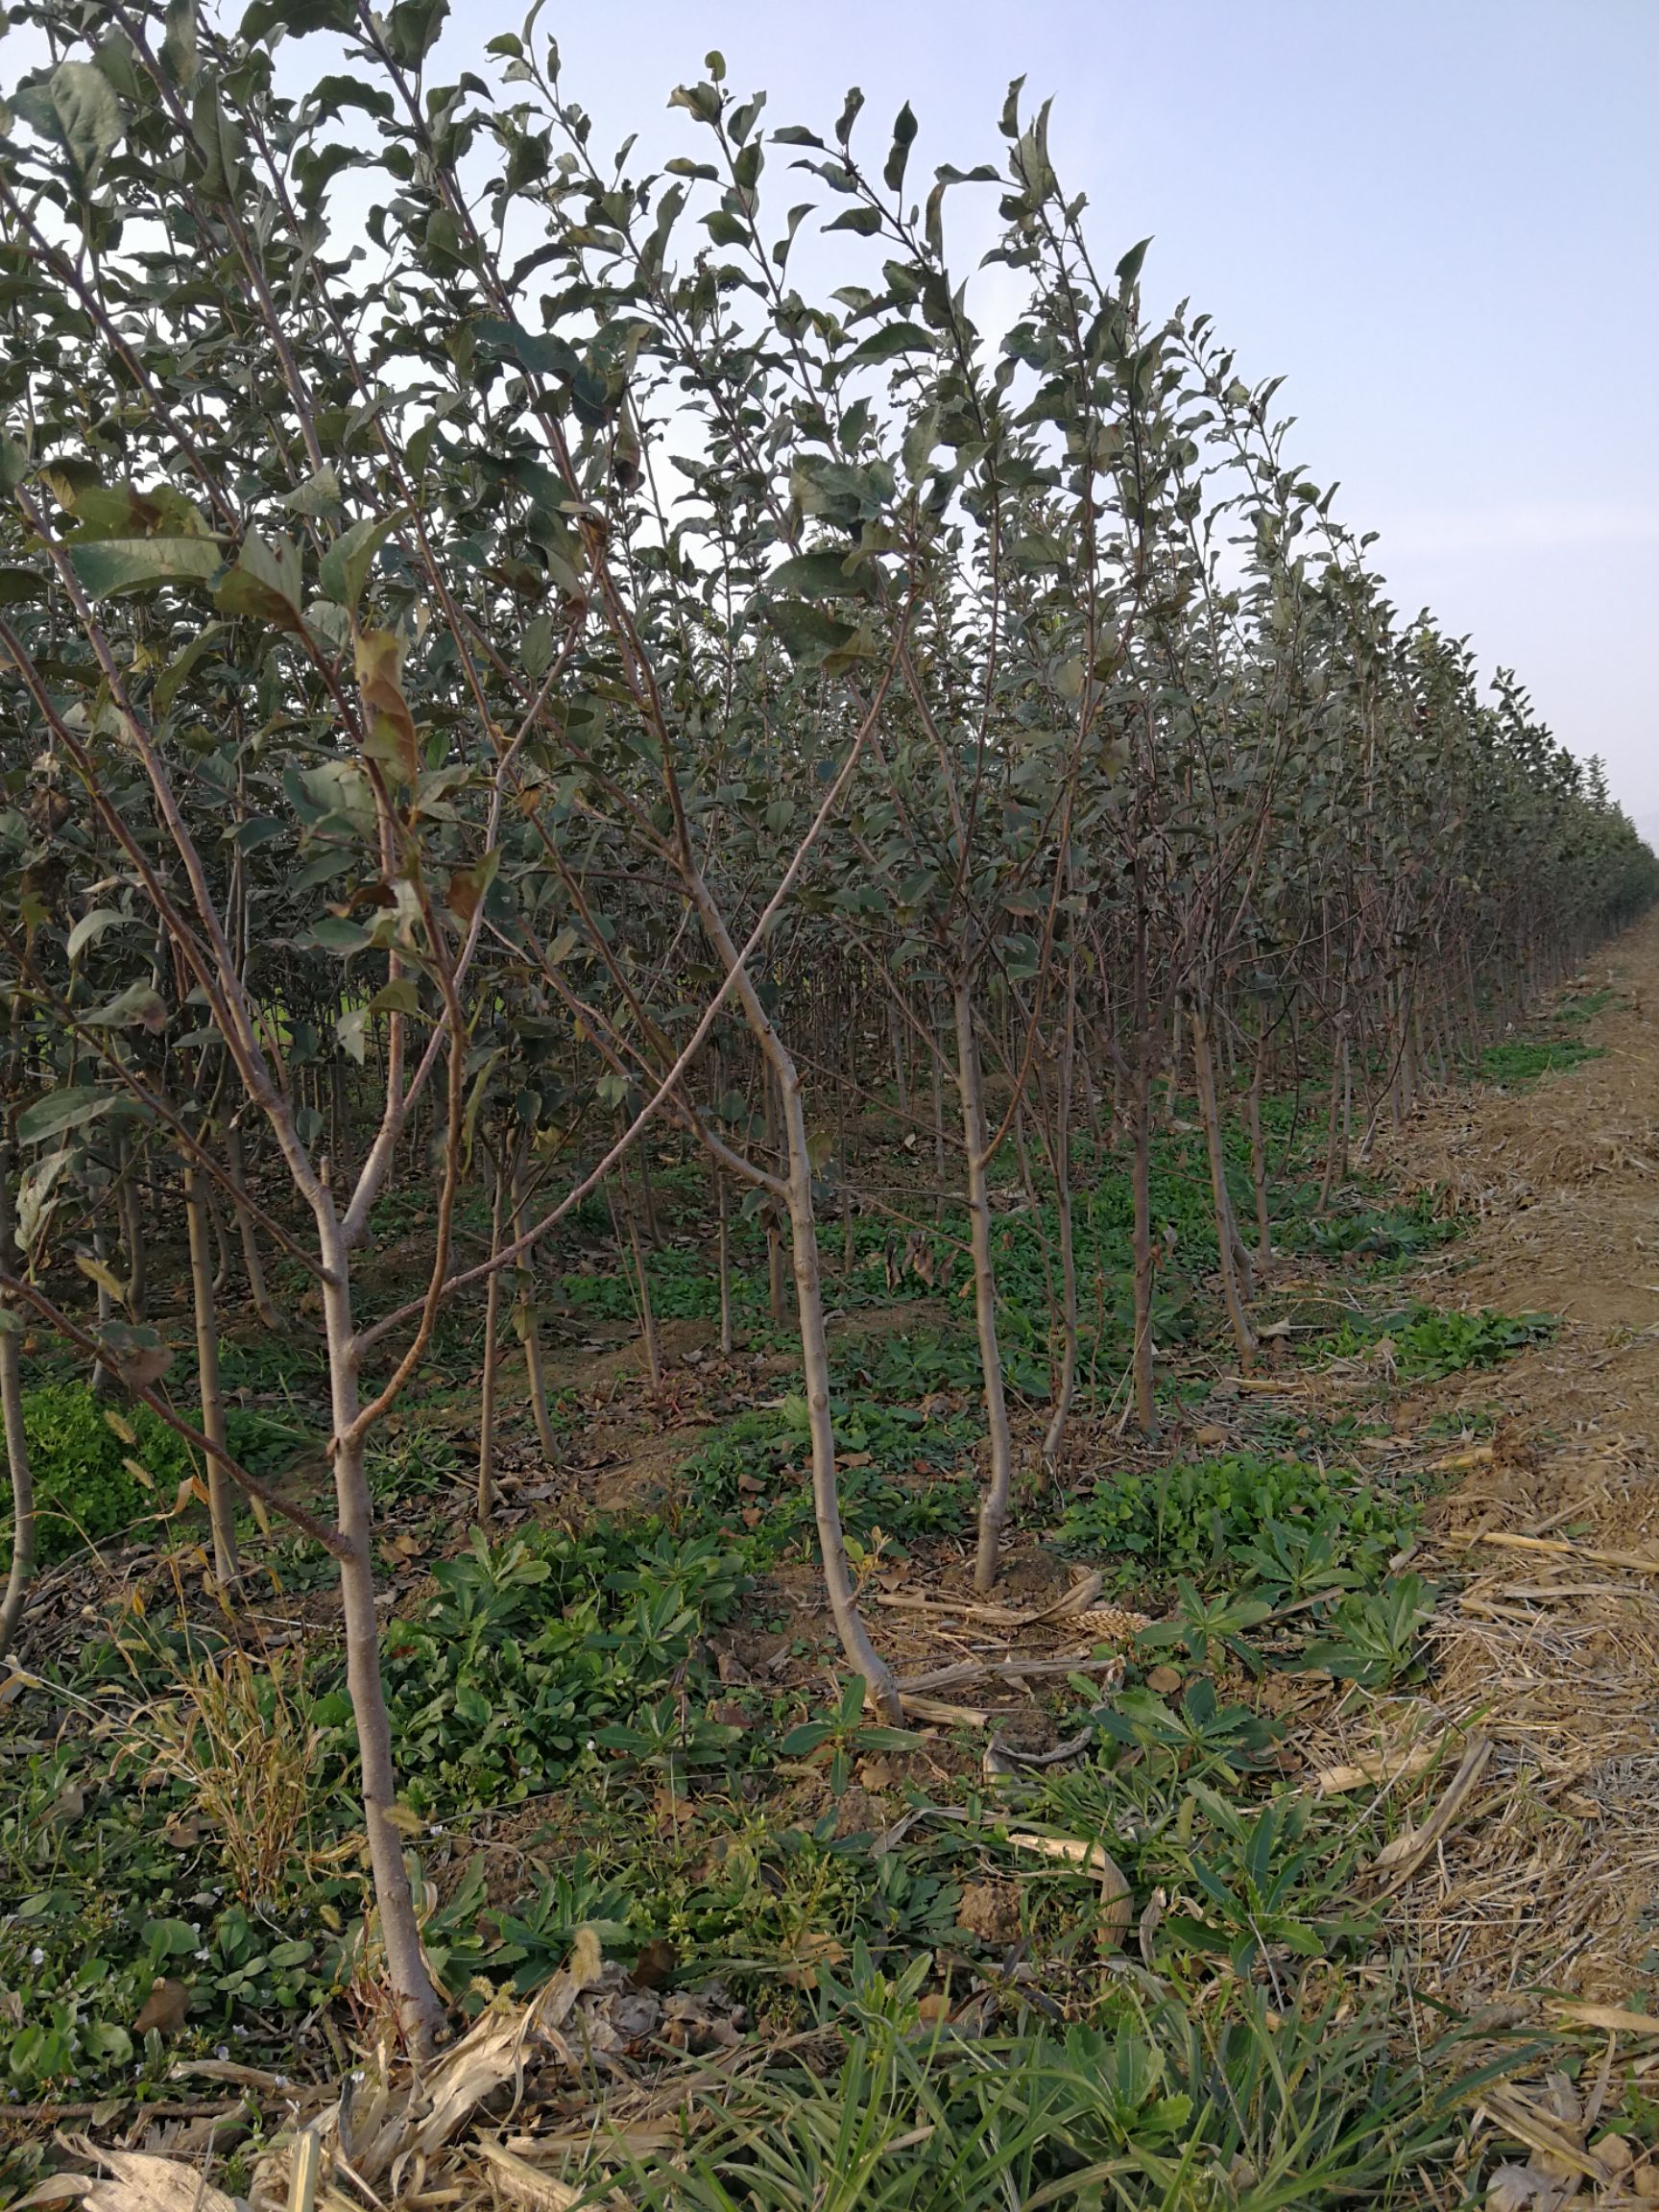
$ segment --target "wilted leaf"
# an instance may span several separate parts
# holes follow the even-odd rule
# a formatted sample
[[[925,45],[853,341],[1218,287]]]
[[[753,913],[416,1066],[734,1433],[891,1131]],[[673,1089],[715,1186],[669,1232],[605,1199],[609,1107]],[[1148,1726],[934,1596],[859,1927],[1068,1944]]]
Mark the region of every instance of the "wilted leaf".
[[[445,897],[448,907],[465,924],[469,925],[498,868],[499,854],[492,850],[472,869],[451,871]]]
[[[106,1262],[92,1254],[78,1251],[73,1258],[78,1269],[97,1286],[117,1301],[124,1298],[126,1286]]]
[[[398,781],[413,786],[419,776],[421,763],[415,723],[399,684],[401,648],[395,633],[376,631],[360,634],[356,647],[356,672],[366,721],[364,753],[392,769]]]
[[[135,982],[102,1007],[86,1014],[87,1026],[130,1027],[137,1024],[153,1035],[158,1034],[166,1027],[169,1012],[166,1002],[151,985]]]
[[[133,2032],[141,2036],[154,2030],[164,2035],[177,2034],[183,2026],[188,2010],[191,1991],[189,1984],[172,1978],[158,1978],[152,1982],[151,1991],[133,2023]]]

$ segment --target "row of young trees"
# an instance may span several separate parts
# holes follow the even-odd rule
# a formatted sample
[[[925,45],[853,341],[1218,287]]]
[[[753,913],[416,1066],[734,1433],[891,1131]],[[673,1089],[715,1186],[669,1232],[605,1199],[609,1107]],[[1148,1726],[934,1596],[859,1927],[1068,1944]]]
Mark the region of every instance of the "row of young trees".
[[[388,1978],[417,2044],[439,2026],[403,1863],[377,1641],[368,1439],[419,1372],[448,1301],[516,1302],[546,1446],[532,1266],[538,1242],[601,1187],[631,1236],[663,1131],[701,1150],[719,1191],[769,1224],[776,1307],[799,1327],[823,1568],[839,1638],[878,1707],[896,1710],[841,1542],[820,1265],[825,1211],[966,1204],[988,1435],[976,1578],[992,1587],[1014,1474],[991,1225],[1005,1162],[1057,1209],[1055,1371],[1046,1451],[1059,1456],[1079,1374],[1072,1179],[1108,1138],[1135,1197],[1134,1409],[1153,1423],[1151,1149],[1159,1084],[1190,1082],[1210,1145],[1219,1276],[1239,1360],[1252,1358],[1251,1286],[1272,1244],[1260,1106],[1269,1089],[1317,1083],[1333,1184],[1363,1133],[1651,897],[1655,866],[1599,780],[1550,739],[1507,679],[1484,701],[1464,647],[1391,608],[1358,541],[1287,455],[1271,385],[1249,386],[1206,319],[1143,313],[1139,248],[1103,269],[1050,163],[1046,116],[1008,95],[1002,164],[913,178],[910,108],[872,144],[855,91],[831,129],[770,128],[709,55],[707,79],[675,91],[689,149],[655,172],[601,161],[544,36],[493,39],[496,82],[435,80],[444,0],[254,0],[234,29],[181,0],[40,0],[12,11],[50,49],[0,115],[0,552],[4,1056],[0,1378],[16,1520],[0,1649],[24,1605],[31,1542],[19,1334],[52,1330],[203,1454],[219,1584],[235,1589],[235,1494],[322,1542],[336,1560]],[[218,1384],[216,1287],[236,1270],[268,1326],[275,1253],[311,1282],[327,1349],[331,1507],[235,1463]],[[428,1199],[428,1273],[406,1303],[366,1320],[356,1286],[373,1214],[395,1181]],[[177,1206],[186,1227],[200,1388],[184,1409],[145,1302],[148,1226]],[[991,252],[1025,301],[1014,326],[988,335],[946,247],[952,195],[998,195]],[[1255,1220],[1240,1225],[1223,1166],[1223,1121],[1237,1109],[1253,1131]],[[872,1108],[914,1139],[907,1188],[869,1142]],[[481,1178],[493,1201],[487,1251],[457,1238],[457,1205]],[[492,1503],[487,1406],[479,1510]]]

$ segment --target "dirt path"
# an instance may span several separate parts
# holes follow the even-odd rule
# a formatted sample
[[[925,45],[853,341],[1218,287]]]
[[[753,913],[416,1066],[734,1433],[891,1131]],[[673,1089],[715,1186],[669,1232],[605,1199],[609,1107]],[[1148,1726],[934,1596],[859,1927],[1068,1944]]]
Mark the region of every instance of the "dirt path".
[[[1408,1179],[1446,1186],[1479,1224],[1415,1278],[1418,1294],[1438,1304],[1559,1313],[1560,1333],[1498,1371],[1462,1375],[1411,1394],[1395,1424],[1419,1439],[1428,1421],[1463,1413],[1487,1441],[1443,1454],[1461,1478],[1432,1509],[1425,1571],[1458,1578],[1438,1621],[1431,1711],[1491,1738],[1495,1751],[1468,1820],[1447,1839],[1404,1899],[1407,1939],[1430,1978],[1465,1999],[1542,1989],[1652,2010],[1659,2000],[1659,916],[1600,956],[1576,988],[1611,987],[1618,998],[1584,1032],[1602,1054],[1510,1096],[1490,1092],[1433,1104],[1401,1135],[1391,1165]]]

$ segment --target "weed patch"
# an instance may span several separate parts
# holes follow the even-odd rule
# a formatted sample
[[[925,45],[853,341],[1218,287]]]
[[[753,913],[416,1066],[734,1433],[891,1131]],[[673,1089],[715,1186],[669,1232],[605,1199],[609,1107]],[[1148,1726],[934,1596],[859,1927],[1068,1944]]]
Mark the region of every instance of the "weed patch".
[[[198,1455],[160,1417],[142,1405],[116,1407],[97,1398],[84,1383],[57,1381],[23,1393],[25,1433],[35,1481],[37,1558],[45,1564],[86,1544],[102,1542],[173,1511],[180,1483],[200,1470]],[[233,1406],[227,1412],[228,1449],[258,1474],[293,1448],[297,1432],[256,1412]],[[0,1523],[0,1574],[11,1557],[10,1516]]]
[[[1397,1374],[1407,1381],[1435,1381],[1459,1371],[1494,1367],[1532,1343],[1549,1339],[1559,1326],[1555,1317],[1539,1313],[1508,1315],[1488,1308],[1473,1312],[1442,1310],[1418,1304],[1364,1320],[1350,1320],[1318,1347],[1331,1357],[1352,1358],[1385,1346]]]
[[[515,1804],[560,1783],[596,1741],[597,1731],[633,1715],[682,1676],[704,1629],[728,1617],[745,1581],[743,1560],[710,1537],[642,1539],[640,1531],[603,1525],[575,1538],[552,1530],[493,1547],[476,1530],[469,1551],[433,1570],[442,1595],[419,1621],[392,1621],[385,1638],[388,1695],[411,1806],[423,1815]],[[350,1742],[349,1706],[342,1688],[322,1697],[315,1712],[341,1756]]]
[[[1341,1475],[1300,1460],[1238,1454],[1145,1472],[1130,1469],[1106,1479],[1069,1505],[1058,1529],[1063,1550],[1113,1568],[1119,1586],[1169,1583],[1182,1575],[1204,1587],[1257,1579],[1292,1586],[1307,1572],[1373,1583],[1408,1535],[1416,1515],[1410,1503],[1371,1489],[1358,1474]]]

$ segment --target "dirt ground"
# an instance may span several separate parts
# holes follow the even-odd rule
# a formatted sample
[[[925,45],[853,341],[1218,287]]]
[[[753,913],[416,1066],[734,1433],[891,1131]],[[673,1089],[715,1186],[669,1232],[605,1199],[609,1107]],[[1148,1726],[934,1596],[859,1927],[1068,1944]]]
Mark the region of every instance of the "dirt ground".
[[[1601,1055],[1509,1094],[1490,1090],[1433,1100],[1391,1142],[1388,1167],[1406,1182],[1435,1185],[1479,1217],[1477,1227],[1415,1275],[1414,1290],[1436,1305],[1558,1313],[1559,1333],[1496,1371],[1462,1374],[1412,1393],[1394,1417],[1406,1451],[1430,1421],[1455,1435],[1459,1412],[1480,1441],[1442,1450],[1440,1467],[1456,1478],[1432,1509],[1421,1570],[1456,1578],[1437,1619],[1434,1676],[1416,1713],[1398,1703],[1387,1725],[1407,1731],[1452,1722],[1490,1741],[1492,1752],[1464,1815],[1402,1899],[1403,1938],[1420,1960],[1425,1983],[1466,2000],[1539,1989],[1650,2010],[1659,1992],[1659,917],[1650,917],[1601,956],[1573,987],[1617,994],[1583,1034]]]

